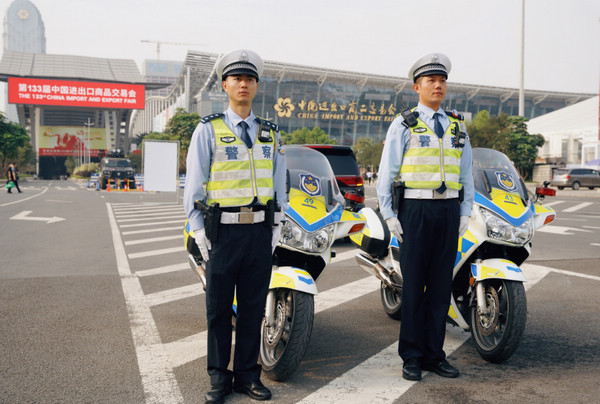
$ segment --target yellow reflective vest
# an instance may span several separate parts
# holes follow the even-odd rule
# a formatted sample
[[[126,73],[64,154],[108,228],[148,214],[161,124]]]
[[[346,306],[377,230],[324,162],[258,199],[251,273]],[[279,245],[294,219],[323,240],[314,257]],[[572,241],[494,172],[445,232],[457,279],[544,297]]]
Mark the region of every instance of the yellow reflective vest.
[[[277,135],[273,128],[269,129],[269,139],[265,136],[258,136],[252,148],[248,148],[245,144],[224,122],[221,117],[210,121],[214,130],[216,150],[214,154],[207,185],[207,201],[209,205],[214,202],[219,203],[221,207],[236,207],[249,205],[256,196],[262,204],[266,204],[273,196],[273,166],[274,154],[276,149]],[[265,126],[259,125],[259,130],[264,130]]]
[[[449,115],[450,124],[441,140],[420,118],[416,126],[408,128],[411,133],[409,143],[404,155],[399,175],[399,179],[404,182],[406,188],[421,189],[438,189],[444,181],[448,189],[461,190],[461,185],[459,181],[460,169],[460,160],[463,149],[455,147],[456,135],[456,129],[462,127],[459,119]]]

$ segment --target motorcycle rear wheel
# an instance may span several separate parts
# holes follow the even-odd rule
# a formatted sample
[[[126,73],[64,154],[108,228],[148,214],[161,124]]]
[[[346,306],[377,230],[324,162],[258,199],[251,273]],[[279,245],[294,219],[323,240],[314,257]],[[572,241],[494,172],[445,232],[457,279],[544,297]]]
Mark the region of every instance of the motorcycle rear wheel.
[[[288,289],[280,288],[275,290],[275,325],[267,328],[264,319],[261,328],[261,337],[260,357],[263,373],[272,380],[283,381],[290,377],[298,367],[306,351],[311,336],[314,318],[314,295]]]
[[[397,290],[387,286],[381,281],[380,294],[381,300],[383,308],[387,315],[391,318],[395,320],[401,320],[401,306],[402,290]],[[402,284],[402,278],[395,273],[392,276],[392,281],[398,284]]]
[[[487,305],[490,309],[490,313],[486,315],[478,312],[477,303],[470,309],[471,331],[477,350],[483,359],[493,363],[500,363],[511,357],[518,347],[526,325],[527,303],[524,286],[521,282],[495,280],[484,283],[484,292]]]

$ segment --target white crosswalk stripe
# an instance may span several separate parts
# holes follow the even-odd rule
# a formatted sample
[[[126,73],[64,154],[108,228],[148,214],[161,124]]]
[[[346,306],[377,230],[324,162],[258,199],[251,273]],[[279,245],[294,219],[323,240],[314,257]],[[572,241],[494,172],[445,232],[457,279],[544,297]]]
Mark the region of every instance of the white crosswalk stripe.
[[[126,300],[143,384],[148,402],[181,403],[183,399],[174,375],[174,369],[206,356],[207,349],[206,330],[163,344],[151,308],[188,298],[199,297],[205,293],[200,282],[156,292],[144,294],[139,280],[184,271],[191,271],[185,259],[185,250],[181,233],[174,235],[173,231],[182,231],[185,215],[181,206],[143,206],[126,204],[107,204],[113,232],[113,239]],[[402,379],[402,362],[397,353],[397,343],[394,343],[301,400],[303,404],[362,402],[384,403],[398,400],[414,383]],[[380,283],[373,275],[361,279],[324,290],[315,297],[315,315],[379,290]],[[527,278],[526,289],[530,288],[551,271],[570,276],[581,276],[581,274],[556,270],[543,266],[524,264],[522,268]],[[458,348],[469,338],[470,334],[459,328],[448,326],[444,349],[448,355]],[[163,256],[173,254],[174,263],[131,271],[130,264],[142,258]],[[588,229],[551,226],[544,227],[554,234],[570,234],[567,230],[588,231],[598,230],[590,226],[580,226]],[[332,260],[332,264],[354,261],[355,249],[338,253]],[[582,203],[569,207],[563,201],[554,201],[553,206],[567,206],[564,212],[575,212],[591,205]],[[137,246],[135,252],[126,253],[126,248]],[[158,249],[154,243],[161,243]],[[148,237],[149,232],[156,237]]]

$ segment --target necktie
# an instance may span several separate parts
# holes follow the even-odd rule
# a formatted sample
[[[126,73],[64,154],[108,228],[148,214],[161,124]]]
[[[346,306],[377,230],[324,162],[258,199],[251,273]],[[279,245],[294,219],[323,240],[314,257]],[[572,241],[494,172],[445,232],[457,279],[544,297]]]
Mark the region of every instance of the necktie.
[[[247,130],[249,126],[245,121],[242,121],[238,124],[241,128],[241,140],[246,144],[248,148],[252,148],[252,142],[249,135]]]
[[[439,113],[435,113],[434,116],[435,123],[434,124],[434,130],[436,134],[439,138],[442,138],[444,134],[444,132],[443,128],[439,119],[440,114]]]
[[[434,125],[434,130],[436,134],[440,139],[443,138],[444,132],[443,128],[439,119],[440,114],[435,112],[434,117],[435,122]],[[441,186],[436,190],[438,193],[443,194],[447,188],[444,182],[442,182]]]

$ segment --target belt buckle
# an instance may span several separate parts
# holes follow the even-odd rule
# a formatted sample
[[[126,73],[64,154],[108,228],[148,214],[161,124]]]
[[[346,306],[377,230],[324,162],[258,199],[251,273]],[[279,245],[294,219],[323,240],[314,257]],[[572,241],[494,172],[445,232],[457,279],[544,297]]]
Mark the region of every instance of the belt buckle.
[[[441,194],[436,191],[438,190],[432,190],[433,194],[433,199],[447,199],[447,195],[445,194],[449,191],[447,189]]]
[[[254,214],[255,213],[246,211],[247,212],[240,212],[238,218],[238,223],[243,224],[250,224],[254,223]]]

